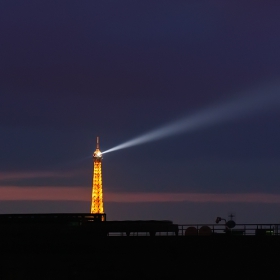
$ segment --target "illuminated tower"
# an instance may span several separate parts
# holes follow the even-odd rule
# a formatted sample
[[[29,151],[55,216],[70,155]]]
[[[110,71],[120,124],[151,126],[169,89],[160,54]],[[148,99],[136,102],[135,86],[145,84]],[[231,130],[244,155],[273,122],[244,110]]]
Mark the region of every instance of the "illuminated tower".
[[[103,203],[102,179],[102,154],[100,150],[99,149],[99,137],[97,137],[97,144],[95,152],[93,154],[93,174],[92,183],[93,181],[92,189],[92,193],[91,212],[93,214],[104,214]]]

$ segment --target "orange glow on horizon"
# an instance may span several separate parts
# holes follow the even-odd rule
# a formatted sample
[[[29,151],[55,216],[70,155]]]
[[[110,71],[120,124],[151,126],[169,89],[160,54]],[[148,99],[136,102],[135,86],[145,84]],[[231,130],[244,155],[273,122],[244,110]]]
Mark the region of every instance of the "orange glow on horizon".
[[[280,194],[254,193],[219,194],[203,193],[148,193],[106,192],[106,202],[125,203],[139,203],[152,202],[157,203],[180,202],[203,203],[229,203],[233,202],[240,203],[280,203]],[[0,189],[0,201],[36,200],[38,201],[42,200],[49,201],[81,201],[88,202],[88,197],[90,197],[91,190],[87,187],[81,187],[77,186],[75,187],[47,186],[43,187],[39,186],[30,187],[8,186],[2,186]]]

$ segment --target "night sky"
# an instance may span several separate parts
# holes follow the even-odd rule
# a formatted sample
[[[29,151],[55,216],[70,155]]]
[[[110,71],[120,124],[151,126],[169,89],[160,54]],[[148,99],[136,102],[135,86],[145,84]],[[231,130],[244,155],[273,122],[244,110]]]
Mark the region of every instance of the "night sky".
[[[198,223],[215,223],[217,215],[227,219],[229,214],[234,214],[236,223],[280,223],[280,134],[279,130],[280,112],[280,1],[169,1],[165,0],[113,1],[42,1],[16,1],[0,2],[0,192],[0,213],[62,213],[90,211],[92,179],[92,155],[96,146],[96,137],[100,136],[100,150],[104,151],[142,135],[182,119],[189,120],[194,115],[204,114],[204,122],[191,129],[154,141],[103,154],[103,180],[104,204],[107,220],[152,219],[171,220],[179,224]],[[236,105],[234,117],[226,119],[226,104]],[[218,112],[216,122],[207,122],[207,112]]]

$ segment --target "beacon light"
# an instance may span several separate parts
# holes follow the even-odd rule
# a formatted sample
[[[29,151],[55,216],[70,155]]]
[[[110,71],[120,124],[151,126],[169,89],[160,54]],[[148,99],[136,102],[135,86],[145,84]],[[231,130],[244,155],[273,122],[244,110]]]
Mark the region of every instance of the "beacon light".
[[[102,153],[98,150],[96,151],[95,151],[93,156],[96,157],[100,158],[101,156],[102,158]]]

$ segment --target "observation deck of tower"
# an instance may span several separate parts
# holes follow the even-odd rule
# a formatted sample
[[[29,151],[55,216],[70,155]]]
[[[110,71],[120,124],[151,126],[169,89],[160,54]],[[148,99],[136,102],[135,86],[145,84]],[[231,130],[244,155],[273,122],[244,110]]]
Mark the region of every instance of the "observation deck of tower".
[[[91,210],[91,214],[104,214],[103,200],[102,179],[102,154],[100,150],[99,149],[99,137],[97,137],[97,143],[95,152],[93,154],[93,168],[92,189],[92,193]]]

